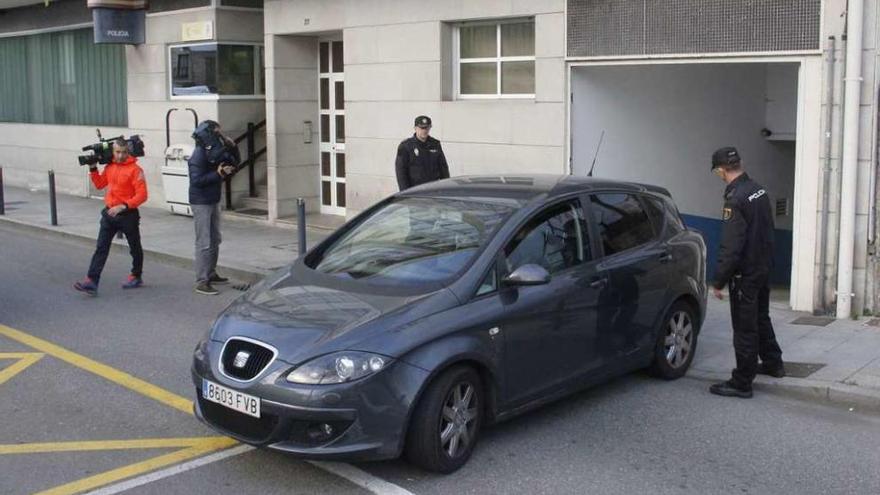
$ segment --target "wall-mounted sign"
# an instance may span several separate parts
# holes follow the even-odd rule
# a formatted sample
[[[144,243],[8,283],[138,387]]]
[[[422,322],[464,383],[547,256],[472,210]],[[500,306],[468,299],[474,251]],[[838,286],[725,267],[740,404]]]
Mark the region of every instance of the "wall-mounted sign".
[[[213,21],[204,21],[202,22],[193,22],[183,23],[182,26],[181,40],[186,41],[213,40]]]
[[[147,10],[149,7],[149,0],[88,0],[87,4],[88,8],[107,8],[133,10]]]
[[[145,40],[145,10],[123,10],[112,8],[93,8],[92,12],[94,24],[94,43],[99,44],[103,43],[118,44],[143,44]]]

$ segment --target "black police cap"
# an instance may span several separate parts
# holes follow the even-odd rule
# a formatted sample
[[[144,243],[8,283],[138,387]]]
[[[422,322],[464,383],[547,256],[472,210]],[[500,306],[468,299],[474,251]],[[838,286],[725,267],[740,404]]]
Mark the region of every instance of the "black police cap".
[[[741,158],[736,148],[734,147],[722,147],[714,152],[712,156],[712,170],[722,165],[732,165],[740,162]]]
[[[432,122],[430,117],[423,115],[419,115],[421,116],[416,117],[414,123],[416,127],[424,128],[431,127]]]

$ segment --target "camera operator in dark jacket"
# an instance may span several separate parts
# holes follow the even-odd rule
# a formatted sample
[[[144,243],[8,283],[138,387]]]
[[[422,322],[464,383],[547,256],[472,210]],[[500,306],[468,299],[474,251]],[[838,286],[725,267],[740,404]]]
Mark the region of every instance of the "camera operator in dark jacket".
[[[195,252],[194,267],[196,274],[195,292],[206,295],[215,295],[219,293],[212,285],[226,283],[228,279],[217,274],[216,269],[221,241],[220,226],[220,210],[219,206],[222,184],[225,179],[235,173],[240,162],[240,154],[234,142],[222,134],[220,126],[216,121],[206,120],[198,126],[192,135],[197,145],[188,162],[190,183],[189,190],[189,201],[192,209],[195,232]]]

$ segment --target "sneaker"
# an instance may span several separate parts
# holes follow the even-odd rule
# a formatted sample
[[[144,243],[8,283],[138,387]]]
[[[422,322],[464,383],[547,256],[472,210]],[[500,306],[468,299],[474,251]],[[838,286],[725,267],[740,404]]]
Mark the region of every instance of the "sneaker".
[[[143,286],[143,282],[141,278],[134,275],[129,275],[126,281],[122,285],[122,289],[129,289],[138,288]]]
[[[211,284],[226,284],[229,282],[229,278],[223,277],[215,273],[215,274],[210,277],[208,281]]]
[[[205,295],[215,295],[220,294],[218,290],[212,286],[210,282],[201,282],[196,285],[194,292]]]
[[[745,389],[734,386],[730,381],[726,381],[710,385],[710,393],[717,395],[728,397],[751,398],[753,395],[751,388]]]
[[[784,365],[780,363],[774,366],[771,366],[766,363],[762,362],[758,367],[757,374],[767,375],[776,378],[782,378],[786,376]]]
[[[87,277],[82,281],[75,282],[73,286],[75,290],[85,293],[90,296],[97,296],[98,285],[94,281]]]

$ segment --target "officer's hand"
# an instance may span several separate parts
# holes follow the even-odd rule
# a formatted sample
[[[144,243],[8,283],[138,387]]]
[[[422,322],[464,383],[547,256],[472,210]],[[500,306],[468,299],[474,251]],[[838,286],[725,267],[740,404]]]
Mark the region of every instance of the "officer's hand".
[[[724,299],[724,295],[721,289],[718,289],[713,287],[713,296],[719,300],[723,300]]]
[[[219,165],[217,168],[217,172],[220,176],[222,178],[226,178],[227,174],[224,166],[223,165]]]
[[[226,165],[222,167],[225,175],[232,175],[235,171],[235,167],[231,165]]]

